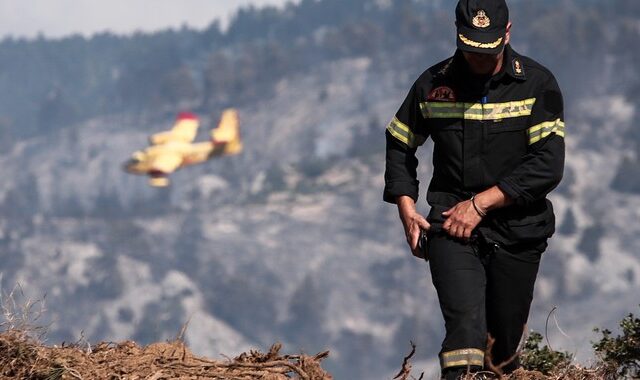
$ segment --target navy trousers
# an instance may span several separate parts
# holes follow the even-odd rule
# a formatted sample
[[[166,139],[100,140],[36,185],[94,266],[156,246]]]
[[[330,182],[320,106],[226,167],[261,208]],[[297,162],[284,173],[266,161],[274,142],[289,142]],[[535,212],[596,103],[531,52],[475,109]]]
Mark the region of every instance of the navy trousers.
[[[446,334],[440,353],[440,359],[444,378],[454,378],[472,368],[481,369],[488,358],[496,367],[503,364],[501,371],[508,373],[520,366],[515,355],[527,321],[541,256],[547,246],[546,241],[525,245],[505,247],[480,237],[468,242],[452,238],[443,233],[431,235],[427,245],[431,274],[445,322]],[[488,348],[488,335],[493,342]]]

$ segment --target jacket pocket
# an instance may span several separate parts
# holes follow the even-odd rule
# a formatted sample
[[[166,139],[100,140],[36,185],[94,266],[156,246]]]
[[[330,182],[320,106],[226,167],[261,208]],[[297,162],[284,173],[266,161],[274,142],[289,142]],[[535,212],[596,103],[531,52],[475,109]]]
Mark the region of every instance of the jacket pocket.
[[[513,120],[513,119],[493,121],[486,121],[487,131],[488,134],[493,134],[506,132],[521,131],[527,130],[529,126],[526,118]]]
[[[527,125],[524,120],[510,121],[511,120],[492,123],[486,122],[484,125],[486,134],[483,146],[483,155],[486,171],[486,179],[488,183],[496,183],[499,179],[508,175],[517,167],[521,165],[528,152],[528,142]]]
[[[500,219],[496,220],[496,229],[499,234],[503,236],[508,244],[515,244],[526,243],[546,239],[552,236],[555,231],[555,217],[551,202],[545,199],[541,206],[534,207],[524,210],[503,215]]]

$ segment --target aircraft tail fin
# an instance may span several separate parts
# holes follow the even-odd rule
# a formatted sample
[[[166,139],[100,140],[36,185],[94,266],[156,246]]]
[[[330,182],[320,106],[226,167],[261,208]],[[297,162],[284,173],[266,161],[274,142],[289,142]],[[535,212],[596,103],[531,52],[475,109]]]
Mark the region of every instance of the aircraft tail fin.
[[[224,144],[224,151],[222,154],[230,155],[240,153],[243,146],[241,141],[239,119],[237,110],[232,108],[230,109],[226,109],[222,114],[221,119],[217,127],[211,131],[211,137],[214,145]]]

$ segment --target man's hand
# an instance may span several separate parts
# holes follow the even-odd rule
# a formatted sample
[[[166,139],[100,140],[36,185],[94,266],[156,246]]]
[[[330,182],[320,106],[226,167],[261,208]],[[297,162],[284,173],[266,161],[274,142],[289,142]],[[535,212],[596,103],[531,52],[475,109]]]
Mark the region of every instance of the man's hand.
[[[420,236],[420,231],[423,230],[427,231],[430,229],[430,225],[424,217],[417,213],[414,200],[407,196],[402,196],[397,198],[397,204],[399,212],[400,218],[403,224],[407,241],[413,255],[419,258],[424,258],[423,254],[418,247],[418,240]]]
[[[510,205],[514,202],[497,186],[494,186],[475,196],[475,207],[471,200],[462,201],[450,209],[442,213],[446,220],[443,225],[443,228],[450,236],[462,239],[469,239],[472,232],[483,219],[481,212],[485,214],[492,210]]]
[[[443,228],[450,236],[461,239],[469,239],[472,232],[481,221],[483,219],[475,209],[470,199],[457,204],[452,208],[442,213],[442,214],[446,219],[443,225]]]

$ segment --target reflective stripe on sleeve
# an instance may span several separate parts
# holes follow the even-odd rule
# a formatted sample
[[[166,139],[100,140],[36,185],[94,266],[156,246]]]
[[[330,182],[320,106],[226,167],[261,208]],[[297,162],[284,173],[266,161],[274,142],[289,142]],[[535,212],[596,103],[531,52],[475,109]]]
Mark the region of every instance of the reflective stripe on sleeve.
[[[415,148],[421,145],[425,142],[425,138],[419,135],[414,134],[407,125],[398,120],[397,117],[394,117],[387,127],[387,129],[391,135],[411,148]]]
[[[553,133],[559,136],[564,138],[565,134],[564,129],[566,124],[559,118],[553,121],[544,122],[536,125],[528,129],[529,141],[529,145],[533,144],[546,137]]]
[[[484,104],[480,103],[446,102],[424,102],[419,104],[424,118],[437,119],[449,118],[471,120],[498,120],[532,115],[531,114],[532,110],[537,98],[524,99],[524,100],[499,103],[488,103]]]
[[[476,366],[484,366],[484,351],[480,349],[472,348],[466,348],[442,353],[440,356],[441,364],[441,368],[455,367],[462,366],[467,366],[471,365]]]

